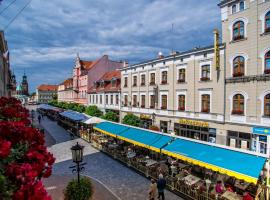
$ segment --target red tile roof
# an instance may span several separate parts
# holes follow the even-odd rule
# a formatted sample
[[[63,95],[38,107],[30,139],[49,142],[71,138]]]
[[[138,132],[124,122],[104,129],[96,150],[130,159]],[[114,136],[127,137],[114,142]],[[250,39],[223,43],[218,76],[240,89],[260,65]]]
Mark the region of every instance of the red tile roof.
[[[121,77],[121,72],[118,70],[113,70],[115,71],[110,71],[105,73],[100,79],[99,81],[103,80],[107,80],[108,81],[112,79],[113,78],[120,79]]]
[[[39,88],[36,88],[40,91],[57,91],[58,85],[47,85],[43,84],[37,87]]]

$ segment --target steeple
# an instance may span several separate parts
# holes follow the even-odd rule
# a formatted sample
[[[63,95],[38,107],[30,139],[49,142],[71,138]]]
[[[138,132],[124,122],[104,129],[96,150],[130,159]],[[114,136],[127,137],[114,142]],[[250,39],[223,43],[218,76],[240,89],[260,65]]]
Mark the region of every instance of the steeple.
[[[24,72],[24,76],[23,74],[21,85],[22,91],[22,95],[29,95],[28,90],[28,84],[27,77],[25,73],[25,70]]]

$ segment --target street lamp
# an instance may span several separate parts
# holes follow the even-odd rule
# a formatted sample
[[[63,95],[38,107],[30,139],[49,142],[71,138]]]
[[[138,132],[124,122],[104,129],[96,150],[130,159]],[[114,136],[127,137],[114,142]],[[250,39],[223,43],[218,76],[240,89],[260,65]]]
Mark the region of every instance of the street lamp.
[[[156,115],[153,111],[152,115],[152,119],[153,127],[155,123],[155,119]]]
[[[84,167],[83,166],[87,163],[82,163],[83,159],[83,150],[84,146],[79,145],[78,141],[77,144],[71,147],[72,157],[73,162],[77,164],[76,165],[69,168],[73,168],[72,172],[75,173],[77,172],[78,180],[78,184],[80,184],[80,172],[84,170]]]

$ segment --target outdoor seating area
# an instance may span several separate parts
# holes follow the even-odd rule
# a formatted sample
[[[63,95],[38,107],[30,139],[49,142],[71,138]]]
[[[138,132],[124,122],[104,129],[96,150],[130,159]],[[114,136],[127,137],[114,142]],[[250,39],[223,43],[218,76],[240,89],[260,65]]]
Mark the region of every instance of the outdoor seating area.
[[[225,149],[222,156],[216,157],[215,153],[224,150],[216,147],[206,147],[199,143],[193,144],[188,148],[181,146],[179,139],[173,139],[165,135],[161,135],[151,132],[148,133],[148,139],[144,134],[144,130],[117,124],[113,124],[109,122],[101,123],[94,127],[96,131],[92,134],[91,139],[92,144],[97,148],[116,159],[139,172],[147,177],[157,180],[159,173],[163,174],[166,179],[168,188],[175,192],[194,199],[235,199],[233,200],[241,199],[247,194],[254,198],[263,195],[261,186],[258,181],[260,173],[264,166],[265,158],[256,158],[256,156],[230,151]],[[197,158],[196,163],[193,159],[191,152],[184,152],[187,154],[177,155],[179,149],[190,151],[196,151],[201,158]],[[227,156],[231,156],[232,161],[225,162],[230,166],[223,166],[221,160]],[[199,159],[207,159],[208,155],[212,158],[203,165],[200,163]],[[205,154],[203,148],[211,148],[211,153]],[[145,144],[150,141],[149,137],[155,138],[151,145]],[[240,171],[244,173],[245,167],[247,171],[245,174],[238,175]],[[225,167],[221,169],[213,169],[213,163],[218,168]],[[176,144],[180,148],[172,150]],[[246,162],[242,163],[242,157],[245,157]],[[249,161],[254,163],[250,165]],[[249,174],[255,172],[255,175]],[[126,137],[130,134],[129,139]],[[184,143],[189,141],[181,141]],[[197,149],[202,147],[202,150]],[[134,141],[130,139],[133,137]]]

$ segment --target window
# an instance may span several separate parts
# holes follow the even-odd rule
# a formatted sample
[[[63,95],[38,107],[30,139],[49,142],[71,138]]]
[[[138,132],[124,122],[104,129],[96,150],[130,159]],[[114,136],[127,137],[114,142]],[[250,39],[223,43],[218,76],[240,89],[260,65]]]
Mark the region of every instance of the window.
[[[232,13],[236,13],[236,9],[237,7],[235,3],[232,7]]]
[[[137,76],[133,76],[133,87],[136,87],[137,85]]]
[[[141,86],[145,86],[145,74],[142,74],[141,77]]]
[[[127,106],[128,104],[128,95],[125,95],[124,98],[124,106]]]
[[[168,133],[168,122],[166,121],[160,121],[160,128],[161,132],[166,133]]]
[[[102,95],[100,95],[100,104],[102,104]]]
[[[150,108],[155,108],[155,95],[150,95]]]
[[[150,85],[155,85],[155,73],[151,73],[150,76]]]
[[[108,95],[106,95],[106,105],[108,105]]]
[[[89,102],[92,103],[92,99],[91,96],[93,95],[89,95]]]
[[[185,69],[179,69],[178,71],[179,75],[178,82],[179,83],[185,82]]]
[[[145,95],[141,95],[141,108],[145,108]]]
[[[162,73],[162,77],[161,84],[167,84],[167,74],[168,72],[167,71],[163,71]]]
[[[251,134],[242,132],[232,131],[228,131],[227,145],[231,147],[239,148],[244,149],[250,149],[251,143]]]
[[[201,104],[202,102],[201,108],[201,112],[205,113],[209,113],[210,111],[210,95],[209,94],[206,94],[202,95],[202,100]]]
[[[167,109],[167,95],[161,95],[161,109],[163,110]]]
[[[110,103],[112,106],[113,102],[113,95],[111,95],[110,98]]]
[[[201,68],[201,81],[206,81],[210,80],[210,65],[203,65]]]
[[[98,104],[98,95],[96,95],[96,104]]]
[[[181,111],[185,111],[185,95],[179,95],[178,98],[178,110]]]
[[[128,85],[128,77],[125,77],[124,80],[124,87],[127,87]]]
[[[133,107],[137,107],[137,95],[133,95]]]
[[[112,83],[112,87],[115,87],[116,85],[116,80],[114,79],[110,82]]]
[[[237,94],[233,96],[233,105],[232,114],[239,115],[243,115],[244,113],[244,102],[245,100],[243,95],[241,94]]]
[[[265,68],[264,73],[266,74],[270,74],[270,51],[268,51],[265,55]]]
[[[104,88],[105,83],[104,82],[103,80],[100,84],[102,89],[103,88]]]
[[[244,57],[242,56],[236,56],[238,57],[234,58],[233,63],[233,77],[240,77],[244,75],[245,61]]]
[[[239,4],[239,10],[242,11],[246,8],[245,7],[244,1],[241,1]]]
[[[265,95],[264,100],[264,116],[269,117],[270,117],[270,94],[266,94],[268,95]]]
[[[116,105],[120,104],[119,103],[119,96],[117,95],[116,94],[115,99]]]
[[[238,22],[234,23],[233,28],[233,39],[234,41],[239,40],[244,38],[244,30],[245,32],[244,27],[244,22],[242,21],[236,21]]]
[[[265,15],[265,32],[270,32],[270,11],[266,13],[268,14]]]

